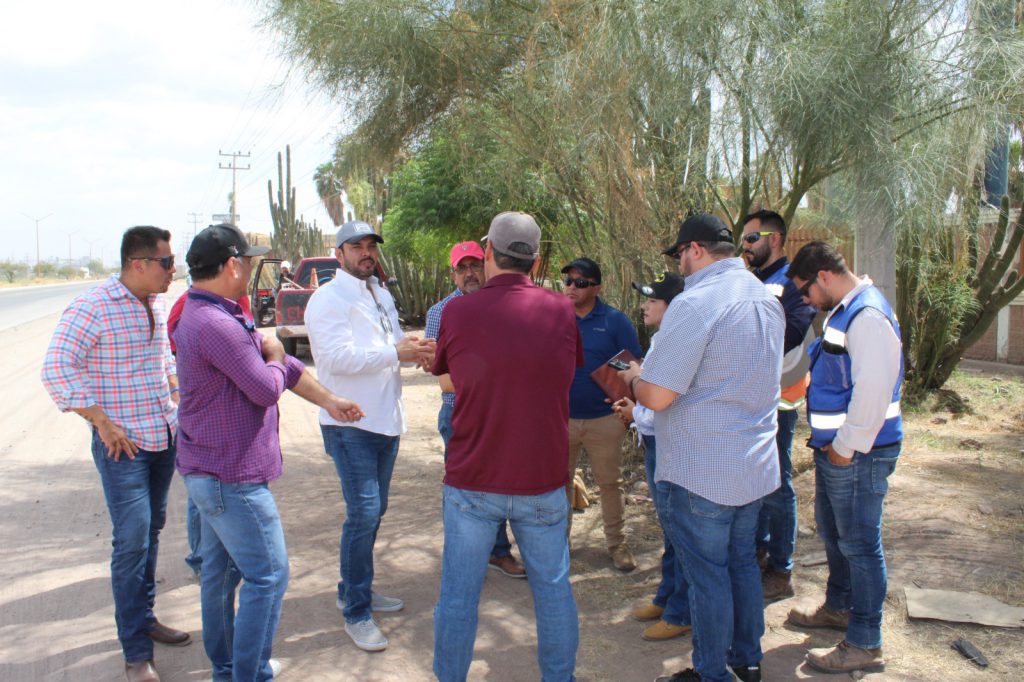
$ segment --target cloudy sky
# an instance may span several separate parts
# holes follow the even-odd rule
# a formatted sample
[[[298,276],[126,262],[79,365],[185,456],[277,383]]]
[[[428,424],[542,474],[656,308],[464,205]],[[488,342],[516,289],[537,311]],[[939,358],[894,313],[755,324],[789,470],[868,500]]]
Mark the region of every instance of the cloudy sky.
[[[228,214],[231,171],[217,169],[231,161],[218,151],[252,153],[238,164],[252,169],[238,172],[238,211],[244,231],[271,232],[266,184],[276,177],[276,154],[291,143],[293,180],[299,212],[328,230],[332,224],[317,198],[312,180],[316,166],[328,159],[344,115],[343,105],[310,92],[279,55],[276,38],[260,27],[256,0],[181,0],[171,3],[106,0],[90,3],[59,0],[45,3],[7,3],[0,30],[0,259],[35,260],[35,220],[39,218],[42,259],[92,254],[114,263],[123,229],[134,224],[155,224],[173,231],[175,251],[182,250],[182,238],[193,230],[189,213],[201,214],[200,230],[217,214]]]

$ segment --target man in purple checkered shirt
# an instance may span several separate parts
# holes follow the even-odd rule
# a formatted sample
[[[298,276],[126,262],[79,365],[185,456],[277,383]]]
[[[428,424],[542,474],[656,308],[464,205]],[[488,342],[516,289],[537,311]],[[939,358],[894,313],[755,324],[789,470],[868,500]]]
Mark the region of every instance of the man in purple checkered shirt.
[[[272,680],[280,665],[269,658],[289,574],[282,524],[268,483],[282,475],[282,456],[278,437],[279,419],[277,402],[286,388],[322,408],[338,421],[353,421],[365,416],[357,404],[334,395],[317,382],[298,359],[286,355],[278,339],[259,334],[235,301],[246,293],[252,272],[251,257],[266,254],[268,247],[250,246],[242,233],[232,225],[213,225],[196,235],[186,257],[194,284],[174,335],[182,396],[179,413],[178,469],[201,516],[201,597],[204,646],[212,664],[214,680]],[[243,579],[235,612],[235,590]]]

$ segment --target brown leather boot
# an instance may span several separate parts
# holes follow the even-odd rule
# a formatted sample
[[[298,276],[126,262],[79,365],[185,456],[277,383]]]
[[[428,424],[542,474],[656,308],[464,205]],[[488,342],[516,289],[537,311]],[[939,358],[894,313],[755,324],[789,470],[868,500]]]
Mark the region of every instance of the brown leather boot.
[[[845,631],[849,623],[849,612],[834,611],[823,604],[814,609],[805,606],[792,608],[788,616],[788,622],[799,627],[810,628],[830,628]]]
[[[764,601],[767,604],[794,596],[794,589],[792,583],[792,576],[791,572],[778,571],[770,567],[762,574],[762,584]]]
[[[192,642],[191,637],[188,632],[177,630],[162,624],[158,621],[154,621],[153,626],[148,634],[153,641],[162,644],[170,646],[187,646]]]
[[[651,603],[635,608],[631,613],[631,617],[640,622],[658,620],[664,612],[664,608]]]
[[[625,572],[633,571],[636,567],[635,559],[629,547],[625,542],[609,549],[609,552],[613,563],[616,569]]]
[[[805,657],[806,662],[814,669],[827,673],[840,673],[857,671],[870,672],[877,672],[884,671],[885,666],[881,648],[871,649],[866,649],[850,644],[844,640],[832,648],[818,648],[809,650]]]
[[[128,662],[125,663],[125,673],[128,682],[160,682],[160,678],[151,659],[146,661]]]

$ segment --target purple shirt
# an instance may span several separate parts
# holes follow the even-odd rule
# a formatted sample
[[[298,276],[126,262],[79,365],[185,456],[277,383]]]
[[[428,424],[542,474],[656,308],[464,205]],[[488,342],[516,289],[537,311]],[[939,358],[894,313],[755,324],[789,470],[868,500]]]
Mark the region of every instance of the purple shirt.
[[[278,478],[282,471],[282,458],[278,434],[279,420],[277,403],[284,390],[295,386],[305,368],[302,362],[288,355],[284,363],[264,361],[261,350],[261,336],[245,318],[239,304],[207,291],[192,289],[174,335],[178,352],[177,365],[181,397],[178,413],[177,469],[183,475],[207,475],[227,483],[266,482]]]

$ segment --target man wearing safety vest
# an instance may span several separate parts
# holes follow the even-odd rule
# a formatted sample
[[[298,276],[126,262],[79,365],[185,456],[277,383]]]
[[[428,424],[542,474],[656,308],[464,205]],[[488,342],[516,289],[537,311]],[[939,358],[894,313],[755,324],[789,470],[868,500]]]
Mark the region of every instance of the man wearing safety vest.
[[[769,210],[760,210],[745,216],[740,244],[743,257],[752,271],[782,303],[786,319],[783,366],[776,438],[781,477],[781,486],[764,498],[760,513],[756,539],[758,560],[762,567],[762,585],[765,602],[769,603],[794,596],[792,580],[793,556],[797,534],[797,499],[792,480],[792,445],[799,409],[805,400],[809,362],[807,351],[814,338],[811,322],[815,314],[814,308],[804,303],[795,285],[787,278],[789,266],[784,250],[788,227],[780,214]]]
[[[815,512],[818,531],[825,545],[829,571],[825,602],[815,609],[795,608],[789,612],[789,623],[803,627],[845,630],[845,639],[833,648],[811,649],[805,659],[812,668],[829,673],[883,671],[881,629],[882,609],[887,587],[886,568],[881,539],[881,521],[888,476],[895,470],[903,435],[900,401],[903,368],[900,327],[889,303],[868,277],[858,278],[848,270],[842,256],[826,243],[814,241],[801,248],[790,265],[789,276],[806,302],[828,313],[821,338],[811,345],[811,377],[807,397],[808,419],[811,430],[810,446],[815,450],[816,484]]]

